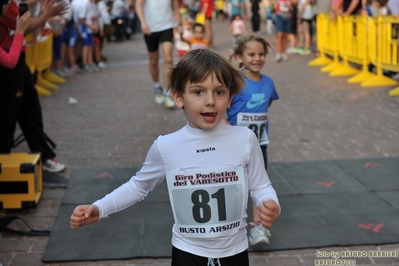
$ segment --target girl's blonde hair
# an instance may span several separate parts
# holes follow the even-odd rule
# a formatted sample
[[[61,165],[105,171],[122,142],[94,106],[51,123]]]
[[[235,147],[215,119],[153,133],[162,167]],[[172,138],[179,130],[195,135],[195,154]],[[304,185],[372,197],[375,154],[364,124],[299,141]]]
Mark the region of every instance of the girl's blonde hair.
[[[243,55],[247,42],[254,41],[261,43],[263,45],[264,49],[265,55],[267,55],[269,51],[269,48],[271,48],[270,44],[262,37],[258,35],[254,34],[247,34],[238,38],[233,46],[233,52],[230,56],[229,59],[230,63],[238,55]],[[239,63],[239,68],[243,67],[242,63]]]

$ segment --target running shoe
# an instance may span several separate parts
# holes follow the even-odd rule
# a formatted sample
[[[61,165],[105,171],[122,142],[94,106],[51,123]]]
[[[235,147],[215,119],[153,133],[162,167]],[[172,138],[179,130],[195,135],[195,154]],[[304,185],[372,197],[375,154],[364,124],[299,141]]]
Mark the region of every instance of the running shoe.
[[[269,237],[271,237],[270,231],[262,225],[260,224],[250,223],[251,226],[248,239],[251,246],[260,245],[269,245]]]
[[[282,57],[281,54],[276,54],[275,60],[277,61],[275,62],[281,62],[282,61]]]
[[[64,171],[66,168],[66,166],[65,165],[58,162],[53,158],[52,159],[48,159],[43,165],[43,169],[49,172],[56,173]]]
[[[164,96],[165,106],[167,108],[171,108],[175,107],[175,103],[171,96],[167,95]]]
[[[158,104],[163,104],[165,100],[164,98],[165,98],[164,96],[162,87],[159,87],[155,88],[155,102]]]

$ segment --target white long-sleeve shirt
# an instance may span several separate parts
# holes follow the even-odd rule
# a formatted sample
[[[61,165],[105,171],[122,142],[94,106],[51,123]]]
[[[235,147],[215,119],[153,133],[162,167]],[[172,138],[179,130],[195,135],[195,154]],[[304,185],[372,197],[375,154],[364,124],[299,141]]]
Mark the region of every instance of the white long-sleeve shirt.
[[[147,194],[166,179],[168,186],[170,200],[175,221],[172,230],[172,245],[181,250],[203,257],[218,258],[232,256],[246,250],[248,246],[246,227],[248,191],[250,191],[254,203],[259,206],[266,200],[272,199],[278,202],[276,193],[265,170],[263,158],[257,138],[251,130],[245,127],[227,125],[222,121],[218,126],[211,130],[194,129],[187,125],[174,133],[158,137],[151,147],[142,168],[127,182],[103,198],[94,203],[99,209],[101,218],[124,209],[145,198]]]

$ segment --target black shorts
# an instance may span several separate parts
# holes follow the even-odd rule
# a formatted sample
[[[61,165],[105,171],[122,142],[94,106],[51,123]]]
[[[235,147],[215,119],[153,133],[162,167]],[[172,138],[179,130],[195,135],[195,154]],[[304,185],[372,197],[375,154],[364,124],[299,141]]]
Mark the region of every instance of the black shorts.
[[[204,266],[208,265],[208,258],[195,255],[181,250],[173,247],[172,252],[172,266]],[[245,266],[249,266],[249,260],[248,251],[246,250],[231,257],[220,258],[220,265],[225,266],[238,266],[236,265]],[[219,264],[214,263],[218,266]]]
[[[147,49],[149,52],[153,52],[158,51],[159,47],[159,44],[165,42],[171,42],[173,43],[173,28],[165,30],[164,31],[156,32],[151,33],[151,35],[144,35],[145,42],[147,47]]]

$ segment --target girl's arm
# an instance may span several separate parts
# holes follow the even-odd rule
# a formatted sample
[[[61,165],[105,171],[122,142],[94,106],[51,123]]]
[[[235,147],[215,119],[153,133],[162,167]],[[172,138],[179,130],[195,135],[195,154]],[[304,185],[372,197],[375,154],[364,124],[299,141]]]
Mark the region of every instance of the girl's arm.
[[[31,22],[30,12],[26,12],[22,17],[17,17],[16,22],[16,32],[14,36],[13,40],[9,53],[7,53],[4,49],[0,48],[0,65],[13,69],[16,65],[18,61],[23,45],[24,37],[24,33],[29,26]]]
[[[13,41],[9,53],[7,53],[4,49],[0,47],[0,65],[1,65],[7,68],[13,69],[16,65],[20,56],[23,45],[24,38],[23,34],[19,33],[15,33]]]

